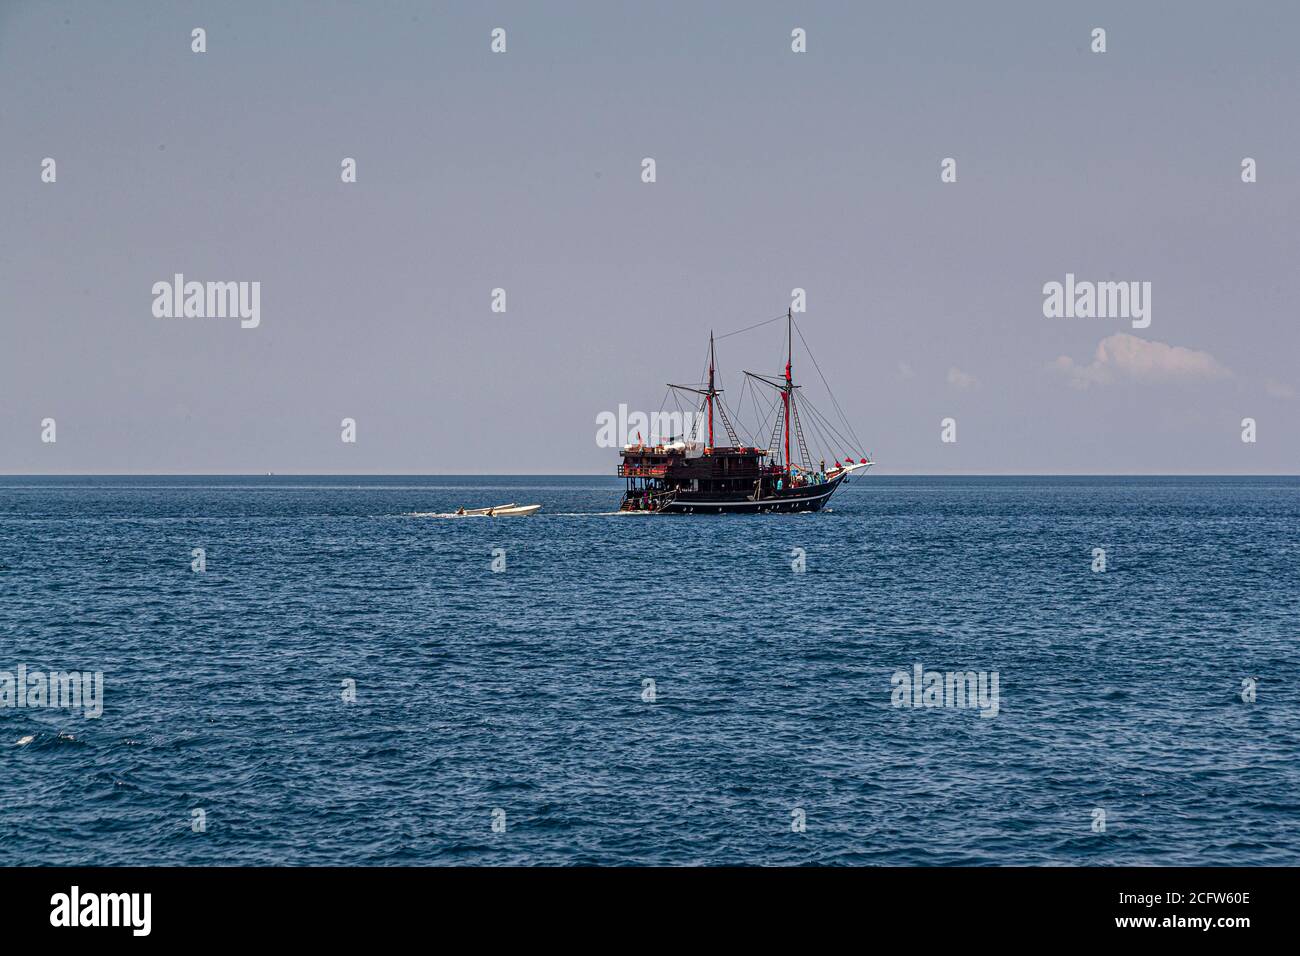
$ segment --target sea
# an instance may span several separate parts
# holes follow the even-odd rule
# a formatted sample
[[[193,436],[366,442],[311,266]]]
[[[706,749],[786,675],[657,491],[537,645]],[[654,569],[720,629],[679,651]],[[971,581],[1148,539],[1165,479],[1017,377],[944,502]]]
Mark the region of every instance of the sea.
[[[615,513],[623,484],[616,478],[531,476],[0,477],[0,865],[1300,865],[1300,479],[1292,477],[902,477],[874,474],[853,479],[821,514],[741,516],[655,516]],[[540,513],[520,518],[448,517],[457,507],[540,503]],[[84,678],[80,708],[54,674]]]

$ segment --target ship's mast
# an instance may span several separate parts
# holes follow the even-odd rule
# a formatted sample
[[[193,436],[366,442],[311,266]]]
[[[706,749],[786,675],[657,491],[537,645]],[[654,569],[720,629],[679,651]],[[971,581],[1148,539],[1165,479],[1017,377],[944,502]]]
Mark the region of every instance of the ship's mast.
[[[771,376],[745,371],[745,375],[778,391],[781,395],[782,406],[778,413],[780,418],[774,425],[765,457],[770,457],[772,469],[776,469],[781,447],[771,448],[770,444],[778,442],[782,430],[784,435],[784,458],[783,467],[787,473],[791,473],[791,421],[797,413],[795,408],[794,391],[801,386],[793,385],[792,372],[792,355],[793,313],[792,306],[787,312],[787,358],[783,376]],[[767,321],[772,322],[779,320],[779,316]],[[802,434],[800,430],[800,440],[802,448]]]
[[[791,463],[790,450],[790,407],[793,387],[792,382],[792,306],[787,312],[787,362],[785,368],[785,385],[783,390],[785,462],[787,472],[789,472]]]
[[[708,448],[711,454],[714,443],[713,436],[713,405],[715,392],[714,377],[715,370],[714,363],[714,339],[712,329],[710,335],[710,352],[708,374],[708,389],[706,398],[708,413]]]
[[[729,419],[725,405],[720,400],[723,390],[716,388],[716,365],[714,336],[711,330],[709,347],[707,380],[703,389],[692,385],[678,385],[669,383],[669,389],[679,390],[703,397],[708,421],[707,448],[711,454],[714,444],[714,424],[715,406],[734,448],[739,445],[739,441]]]

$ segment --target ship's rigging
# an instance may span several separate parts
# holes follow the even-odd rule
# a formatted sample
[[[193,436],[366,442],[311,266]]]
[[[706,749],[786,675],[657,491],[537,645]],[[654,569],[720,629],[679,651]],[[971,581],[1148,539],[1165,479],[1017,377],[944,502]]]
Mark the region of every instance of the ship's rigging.
[[[721,421],[732,447],[750,446],[766,450],[772,468],[788,473],[825,470],[825,461],[868,462],[870,458],[843,411],[790,309],[784,314],[716,337],[719,341],[783,320],[787,323],[783,373],[775,376],[745,370],[734,410],[723,399],[724,390],[716,386],[722,372],[717,365],[715,337],[711,332],[702,381],[697,385],[670,384],[661,411],[673,396],[679,411],[683,411],[683,396],[690,396],[702,426],[708,426],[705,434],[670,436],[700,443],[710,450],[715,446],[715,414]],[[793,379],[793,339],[796,333],[838,415],[838,424],[816,408]],[[752,432],[744,426],[747,398],[756,430]],[[733,418],[747,439],[742,442]]]

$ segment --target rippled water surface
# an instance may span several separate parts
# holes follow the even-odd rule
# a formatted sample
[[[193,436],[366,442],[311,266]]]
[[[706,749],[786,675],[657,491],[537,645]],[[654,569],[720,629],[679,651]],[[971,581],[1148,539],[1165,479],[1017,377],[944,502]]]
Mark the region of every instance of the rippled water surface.
[[[0,864],[352,864],[541,863],[1300,864],[1300,546],[1300,479],[891,478],[872,474],[839,491],[829,512],[813,515],[709,517],[613,515],[621,482],[603,478],[0,478],[0,669],[103,671],[105,708],[99,720],[52,708],[0,707]],[[922,668],[999,672],[999,710],[893,707],[891,675]],[[506,501],[543,504],[540,515],[516,519],[444,519],[427,514]],[[1106,549],[1107,571],[1092,572],[1093,548]],[[206,550],[206,572],[191,571],[193,548]],[[1256,701],[1241,700],[1243,679],[1256,679]],[[194,809],[206,813],[206,832],[193,832]],[[806,814],[806,833],[792,831],[795,809]],[[492,831],[494,810],[504,811],[505,832]]]

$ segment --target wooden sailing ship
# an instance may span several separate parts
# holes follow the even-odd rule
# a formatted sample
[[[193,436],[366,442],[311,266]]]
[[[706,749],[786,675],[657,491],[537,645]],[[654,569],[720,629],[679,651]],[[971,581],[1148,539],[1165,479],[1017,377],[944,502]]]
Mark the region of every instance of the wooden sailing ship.
[[[746,384],[773,391],[774,400],[769,406],[771,430],[760,424],[761,434],[769,437],[764,448],[740,442],[716,381],[715,338],[710,334],[706,381],[698,385],[668,385],[669,391],[693,396],[699,403],[701,430],[706,422],[708,433],[694,436],[669,436],[650,445],[639,440],[623,446],[618,474],[628,482],[620,510],[672,514],[742,514],[817,511],[825,507],[838,487],[857,471],[865,471],[873,463],[867,454],[839,456],[829,468],[824,453],[817,464],[811,459],[804,424],[820,444],[835,442],[840,448],[861,447],[841,412],[842,431],[801,396],[792,376],[794,320],[792,310],[780,317],[786,320],[786,360],[783,377],[745,371]],[[722,421],[730,445],[714,443],[715,414]]]

